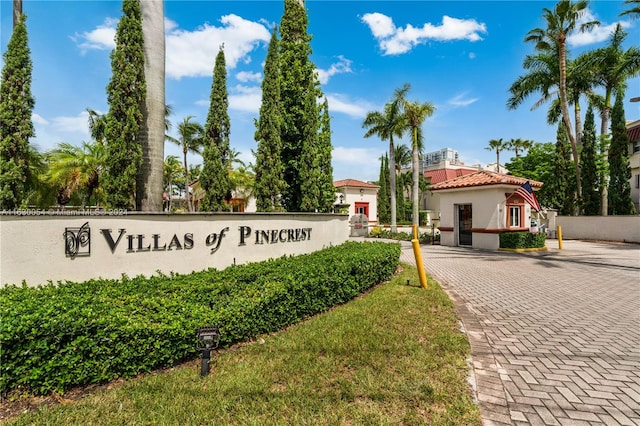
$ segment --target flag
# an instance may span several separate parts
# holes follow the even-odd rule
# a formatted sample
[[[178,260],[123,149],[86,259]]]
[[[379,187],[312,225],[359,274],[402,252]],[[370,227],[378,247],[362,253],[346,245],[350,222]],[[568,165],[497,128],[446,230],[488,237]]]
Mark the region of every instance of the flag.
[[[536,198],[533,190],[528,180],[520,187],[516,190],[515,194],[519,195],[534,209],[539,212],[541,208]]]

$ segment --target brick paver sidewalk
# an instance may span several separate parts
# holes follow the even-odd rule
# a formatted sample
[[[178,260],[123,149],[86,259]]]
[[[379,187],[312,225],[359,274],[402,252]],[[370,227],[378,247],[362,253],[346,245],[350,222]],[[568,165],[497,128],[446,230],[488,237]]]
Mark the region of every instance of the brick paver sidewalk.
[[[636,245],[565,241],[562,252],[552,247],[548,252],[518,254],[438,246],[421,246],[426,271],[444,287],[455,302],[471,343],[476,391],[485,425],[640,425],[640,246]],[[402,261],[416,264],[411,247],[404,243]],[[557,247],[557,241],[549,241],[549,246]]]

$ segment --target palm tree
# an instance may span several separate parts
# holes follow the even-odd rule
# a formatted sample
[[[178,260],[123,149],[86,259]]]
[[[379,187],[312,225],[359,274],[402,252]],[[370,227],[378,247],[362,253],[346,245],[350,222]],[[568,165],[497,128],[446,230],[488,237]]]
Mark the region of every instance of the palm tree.
[[[92,196],[97,195],[95,204],[100,204],[102,196],[100,189],[100,175],[104,169],[105,157],[105,147],[98,143],[83,142],[81,147],[62,142],[57,147],[46,154],[49,166],[44,178],[45,182],[55,185],[58,190],[58,204],[67,204],[77,191],[83,195],[82,200],[83,206],[90,203]]]
[[[489,141],[489,145],[484,150],[492,151],[496,151],[496,172],[500,174],[500,152],[506,148],[506,144],[501,137],[500,139],[493,139]]]
[[[419,225],[419,193],[420,189],[419,184],[419,158],[423,140],[423,136],[421,126],[425,119],[432,115],[435,111],[435,106],[430,102],[421,103],[418,101],[409,102],[403,98],[403,110],[406,117],[408,130],[411,130],[412,140],[412,173],[413,179],[412,202],[413,213],[412,221],[415,227]]]
[[[106,114],[100,114],[96,111],[90,108],[85,109],[88,113],[89,126],[90,134],[93,140],[97,142],[98,144],[103,145],[104,143],[106,124]]]
[[[164,16],[164,0],[146,0],[140,2],[144,46],[144,71],[146,86],[146,94],[143,112],[143,121],[140,131],[140,141],[142,148],[142,163],[137,177],[136,192],[136,209],[142,211],[162,211],[164,148],[166,119],[165,88],[165,39]]]
[[[391,232],[397,232],[396,205],[396,193],[395,158],[394,137],[401,138],[406,129],[406,116],[402,113],[401,106],[401,102],[410,87],[407,83],[401,88],[396,90],[391,101],[385,105],[383,112],[375,111],[367,114],[362,125],[363,128],[368,128],[364,136],[366,138],[376,135],[382,140],[389,140],[389,167],[390,189]]]
[[[579,0],[574,3],[569,0],[560,0],[553,10],[543,7],[543,15],[547,25],[546,29],[536,28],[528,32],[524,42],[535,42],[536,50],[549,53],[557,52],[558,56],[559,82],[558,86],[563,120],[571,144],[574,161],[576,165],[576,179],[579,199],[581,196],[579,159],[577,141],[572,129],[572,125],[568,110],[567,87],[567,58],[566,41],[568,36],[576,30],[582,32],[600,24],[597,20],[579,24],[579,19],[587,12],[588,0]]]
[[[191,120],[194,116],[187,116],[178,126],[179,139],[171,137],[167,137],[168,140],[182,147],[185,176],[185,190],[188,208],[190,212],[194,211],[193,199],[190,195],[189,188],[190,184],[187,157],[188,152],[199,153],[203,143],[202,137],[204,130],[202,125],[196,122],[192,122]]]
[[[520,138],[514,139],[513,138],[509,141],[505,142],[504,149],[509,150],[513,150],[517,159],[519,156],[519,151],[529,149],[533,145],[533,141],[528,140],[524,140]],[[492,150],[494,149],[489,149]]]
[[[625,0],[624,4],[628,4],[631,8],[619,14],[621,15],[619,16],[630,15],[632,19],[638,19],[640,16],[640,0]]]
[[[396,173],[399,174],[403,168],[410,166],[412,161],[412,153],[410,148],[405,145],[401,144],[402,145],[396,145],[394,154],[395,158],[396,168]]]
[[[183,176],[184,170],[177,156],[170,155],[165,159],[164,166],[164,175],[165,191],[168,197],[168,210],[170,213],[172,206],[172,200],[174,193],[174,186]]]

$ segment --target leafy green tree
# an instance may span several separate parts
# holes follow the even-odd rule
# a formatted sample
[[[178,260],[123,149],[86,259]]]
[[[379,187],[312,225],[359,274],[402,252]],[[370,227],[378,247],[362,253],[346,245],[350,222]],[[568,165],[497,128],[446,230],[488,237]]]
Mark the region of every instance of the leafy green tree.
[[[365,139],[372,136],[378,136],[382,141],[389,140],[389,167],[390,189],[391,232],[395,233],[397,230],[397,202],[396,165],[395,156],[394,137],[401,138],[407,129],[406,121],[406,117],[402,112],[402,100],[410,88],[409,84],[405,84],[402,88],[396,89],[390,102],[385,104],[384,111],[375,111],[367,113],[362,125],[362,127],[368,129],[364,135]]]
[[[107,87],[109,110],[106,117],[105,138],[107,142],[105,172],[103,183],[107,203],[111,208],[132,209],[136,191],[136,180],[142,161],[142,148],[139,140],[140,130],[143,118],[142,107],[145,101],[146,89],[144,65],[143,38],[139,0],[123,0],[123,13],[116,30],[116,47],[111,53],[112,75]]]
[[[321,106],[320,121],[320,131],[318,137],[318,153],[320,177],[319,187],[320,189],[320,196],[318,200],[318,210],[321,212],[331,212],[335,199],[335,188],[333,184],[333,170],[331,162],[332,158],[332,150],[330,120],[328,100],[326,98]]]
[[[189,189],[192,181],[190,177],[187,158],[187,154],[190,152],[200,154],[203,143],[203,133],[204,131],[202,125],[196,122],[192,122],[193,116],[187,116],[178,126],[178,139],[166,135],[166,139],[178,145],[182,148],[183,156],[183,160],[187,205],[189,211],[193,213],[194,207],[193,198],[189,192]]]
[[[630,186],[631,172],[628,159],[629,145],[629,141],[625,121],[625,116],[623,104],[623,93],[618,92],[612,111],[611,136],[611,143],[609,153],[609,165],[610,175],[608,199],[609,203],[609,214],[616,215],[626,215],[635,214],[635,208],[631,196],[631,190]]]
[[[581,181],[582,193],[582,211],[584,215],[600,215],[600,188],[599,175],[597,165],[597,141],[594,114],[591,104],[587,110],[585,121],[584,132],[582,136],[582,142],[583,146],[580,154],[581,156],[580,162],[582,169]]]
[[[304,3],[297,0],[284,0],[284,11],[280,26],[281,39],[279,45],[281,112],[281,136],[284,179],[287,184],[282,200],[287,211],[314,211],[320,198],[319,173],[320,162],[318,156],[319,110],[317,106],[317,99],[320,94],[317,84],[316,67],[309,57],[311,53],[310,36],[307,32],[308,21]]]
[[[205,192],[201,210],[208,211],[226,211],[228,208],[225,202],[231,200],[231,183],[229,179],[230,162],[229,158],[230,148],[229,142],[230,132],[230,119],[228,113],[228,94],[226,80],[226,63],[224,51],[224,46],[221,46],[216,57],[214,68],[209,110],[205,126],[204,141],[203,166],[200,182],[201,187]]]
[[[500,171],[500,152],[506,149],[507,143],[501,138],[499,139],[493,139],[489,141],[489,145],[485,149],[489,151],[495,151],[496,155],[496,172],[499,173]]]
[[[568,108],[569,102],[567,92],[567,56],[566,43],[567,37],[577,31],[583,32],[600,24],[598,21],[583,22],[581,19],[588,9],[588,0],[580,0],[573,2],[569,0],[559,0],[553,10],[543,7],[543,17],[546,22],[546,28],[536,28],[528,32],[524,42],[534,42],[536,49],[540,52],[557,54],[559,62],[559,77],[558,86],[562,115],[566,131],[572,150],[576,174],[575,178],[577,191],[580,199],[580,173],[578,147],[577,141],[572,129],[572,124]]]
[[[378,194],[378,220],[380,224],[384,224],[389,223],[391,218],[390,209],[390,197],[388,157],[386,153],[380,159],[380,170],[378,184],[380,187]]]
[[[536,196],[541,206],[558,207],[554,201],[552,192],[554,185],[554,171],[555,143],[532,143],[526,154],[517,157],[513,157],[510,162],[506,163],[505,167],[509,170],[509,174],[527,179],[539,181],[544,183],[543,187],[538,191],[536,191]]]
[[[562,215],[575,215],[577,211],[576,182],[573,176],[575,164],[571,160],[571,149],[564,121],[559,121],[558,125],[556,145],[556,154],[554,160],[554,166],[553,195],[554,205]]]
[[[0,209],[14,209],[19,207],[23,204],[25,196],[25,185],[29,179],[30,167],[29,163],[30,153],[29,138],[36,136],[31,118],[35,102],[31,92],[32,64],[29,50],[25,15],[20,14],[4,56],[4,65],[2,71],[0,89]]]
[[[601,114],[601,125],[600,134],[605,136],[608,132],[612,96],[620,91],[624,92],[627,80],[640,74],[640,49],[636,46],[631,46],[628,50],[623,50],[623,43],[627,35],[622,26],[618,23],[610,38],[609,46],[584,53],[581,57],[585,69],[590,71],[596,84],[605,90]],[[602,196],[602,214],[606,216],[608,198],[607,194],[608,189],[605,184]],[[605,160],[609,154],[604,150]]]
[[[283,174],[281,132],[280,97],[280,77],[278,55],[278,41],[275,28],[274,28],[268,50],[264,68],[264,78],[262,82],[262,101],[258,120],[255,120],[256,129],[255,136],[258,146],[256,154],[255,194],[257,210],[261,212],[284,211],[281,198],[286,186]]]

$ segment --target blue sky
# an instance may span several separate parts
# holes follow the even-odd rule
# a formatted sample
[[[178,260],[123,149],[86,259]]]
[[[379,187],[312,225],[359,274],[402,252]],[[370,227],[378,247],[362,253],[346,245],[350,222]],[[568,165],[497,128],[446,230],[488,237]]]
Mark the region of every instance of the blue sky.
[[[546,125],[546,104],[532,112],[530,108],[539,97],[533,95],[516,111],[507,110],[508,87],[523,73],[522,64],[525,55],[533,52],[533,46],[522,42],[528,30],[543,26],[542,7],[553,8],[555,1],[306,1],[314,60],[331,111],[334,179],[378,180],[379,160],[389,145],[375,137],[363,139],[362,121],[368,111],[381,110],[396,89],[408,82],[412,87],[407,99],[434,103],[437,112],[424,122],[425,152],[447,147],[457,150],[465,165],[494,163],[496,154],[484,149],[490,139],[523,138],[545,143],[555,140],[555,126]],[[228,73],[227,82],[230,99],[231,145],[245,162],[253,162],[251,151],[258,147],[253,139],[260,101],[260,83],[272,25],[280,23],[284,1],[198,1],[166,0],[165,5],[167,44],[167,67],[166,100],[173,108],[172,122],[177,123],[190,114],[203,125],[206,118],[214,61],[220,45],[224,42]],[[32,141],[43,152],[63,141],[78,144],[89,140],[86,107],[107,113],[106,87],[111,74],[109,55],[121,9],[121,1],[86,1],[24,0],[33,68],[34,121],[37,135]],[[622,1],[590,1],[589,15],[603,24],[596,31],[569,39],[570,56],[606,45],[616,22],[622,22],[628,34],[625,47],[640,43],[640,21],[618,16],[625,8]],[[0,0],[0,48],[4,54],[11,34],[12,0]],[[640,103],[630,103],[627,99],[640,95],[640,77],[629,81],[625,105],[626,119],[640,119]],[[166,143],[165,155],[182,155],[178,146]],[[199,156],[190,153],[189,163],[201,163]]]

